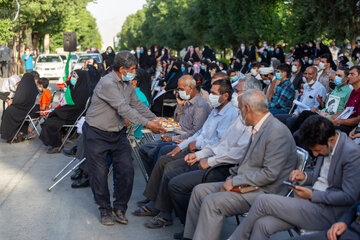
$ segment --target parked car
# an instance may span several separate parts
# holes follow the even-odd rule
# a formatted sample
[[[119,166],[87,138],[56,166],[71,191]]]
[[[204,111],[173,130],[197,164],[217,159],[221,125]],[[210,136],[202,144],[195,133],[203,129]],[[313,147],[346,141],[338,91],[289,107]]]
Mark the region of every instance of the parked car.
[[[36,61],[35,69],[34,70],[38,72],[41,78],[42,77],[43,77],[51,79],[56,79],[60,78],[64,76],[65,66],[61,57],[59,54],[43,54],[39,55]]]
[[[93,59],[97,62],[100,63],[104,62],[103,61],[101,54],[93,53],[89,54],[86,54],[80,55],[76,63],[73,68],[73,70],[80,69],[81,69],[84,64],[87,60]]]

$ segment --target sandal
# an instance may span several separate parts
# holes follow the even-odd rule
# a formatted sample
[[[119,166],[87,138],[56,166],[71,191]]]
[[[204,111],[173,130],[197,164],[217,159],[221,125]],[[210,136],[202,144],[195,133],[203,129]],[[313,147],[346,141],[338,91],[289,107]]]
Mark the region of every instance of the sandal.
[[[132,215],[139,216],[155,216],[158,214],[154,212],[153,212],[150,210],[145,206],[142,206],[140,207],[132,213],[134,214]]]
[[[151,219],[148,223],[145,223],[145,227],[153,229],[167,227],[165,226],[170,226],[174,223],[173,222],[165,219],[158,216],[155,216],[155,217]]]

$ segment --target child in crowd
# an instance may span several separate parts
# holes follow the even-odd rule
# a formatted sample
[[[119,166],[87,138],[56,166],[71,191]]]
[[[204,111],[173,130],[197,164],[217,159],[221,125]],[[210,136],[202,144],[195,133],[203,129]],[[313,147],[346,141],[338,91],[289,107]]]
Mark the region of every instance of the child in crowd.
[[[47,88],[49,84],[49,80],[46,78],[40,78],[37,83],[37,86],[39,91],[40,97],[39,102],[40,116],[45,116],[49,114],[51,98],[52,96],[50,92]],[[29,124],[28,131],[28,139],[34,138],[36,136],[34,130],[31,129]]]
[[[46,112],[49,110],[51,99],[52,96],[50,92],[47,88],[49,84],[49,80],[46,78],[40,78],[37,85],[40,93],[41,95],[39,103],[40,111],[40,115],[42,116],[46,116],[50,112]]]

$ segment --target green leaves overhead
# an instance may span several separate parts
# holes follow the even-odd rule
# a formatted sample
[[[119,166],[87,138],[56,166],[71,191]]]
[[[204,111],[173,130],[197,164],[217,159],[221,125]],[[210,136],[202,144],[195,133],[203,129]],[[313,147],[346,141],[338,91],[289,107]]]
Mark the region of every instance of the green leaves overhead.
[[[15,23],[11,23],[15,31],[36,32],[41,40],[46,34],[50,34],[51,38],[51,50],[62,47],[62,33],[65,31],[73,31],[77,33],[78,44],[80,44],[83,48],[92,47],[101,47],[101,37],[97,28],[95,18],[87,11],[86,6],[88,2],[93,2],[93,0],[18,0],[21,6],[19,18]],[[6,13],[6,19],[11,22],[17,10],[15,0],[0,0],[0,3]],[[2,36],[6,31],[2,31],[3,25],[1,21],[1,34]],[[4,37],[1,36],[0,41]]]
[[[214,0],[148,0],[142,9],[136,13],[128,16],[119,35],[119,46],[124,49],[132,49],[140,45],[149,46],[153,44],[170,47],[177,50],[189,44],[199,45],[208,44],[216,48],[230,48],[237,49],[242,42],[257,44],[264,40],[273,43],[279,43],[283,41],[293,44],[310,40],[320,36],[340,41],[353,40],[359,32],[359,8],[356,4],[359,0],[330,0],[326,1],[310,0],[228,0],[224,1]]]

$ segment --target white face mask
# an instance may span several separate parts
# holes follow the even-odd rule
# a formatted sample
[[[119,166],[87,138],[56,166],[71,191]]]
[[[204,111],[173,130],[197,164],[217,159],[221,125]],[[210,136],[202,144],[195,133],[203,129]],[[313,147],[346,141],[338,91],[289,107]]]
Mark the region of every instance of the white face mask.
[[[214,94],[210,94],[209,97],[209,101],[212,107],[215,108],[219,107],[222,103],[219,102],[219,100],[220,96]]]
[[[305,77],[302,77],[302,80],[305,84],[307,81]]]
[[[232,97],[231,102],[234,107],[239,108],[238,98],[238,94],[237,93],[233,93]]]
[[[308,81],[308,85],[311,85],[315,83],[314,79],[313,81],[312,79],[309,83]]]
[[[258,62],[261,63],[262,59],[260,58],[258,58]]]
[[[321,70],[325,69],[325,64],[322,62],[320,62],[319,65],[319,69]]]
[[[179,97],[184,100],[189,100],[190,99],[190,95],[188,95],[187,96],[186,91],[179,91]]]
[[[149,57],[151,54],[151,52],[150,52],[147,53]]]
[[[260,81],[262,80],[261,75],[259,74],[255,76],[256,79]]]
[[[263,80],[264,84],[268,85],[272,82],[270,80]]]
[[[251,75],[255,77],[255,75],[256,77],[258,73],[257,73],[256,69],[251,69],[250,71]]]
[[[297,72],[298,68],[294,65],[292,65],[292,69],[291,69],[293,73]]]

